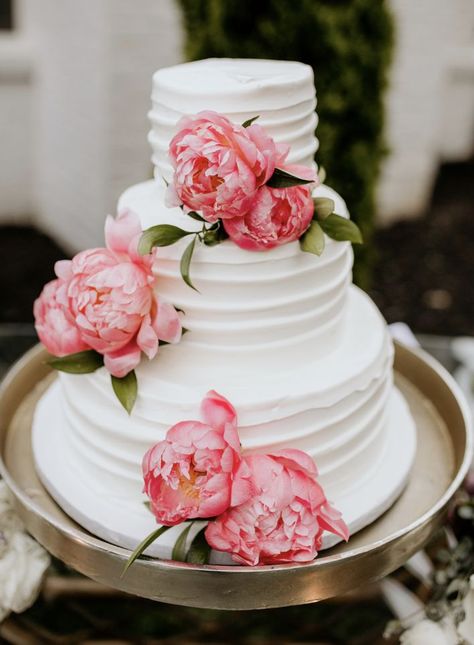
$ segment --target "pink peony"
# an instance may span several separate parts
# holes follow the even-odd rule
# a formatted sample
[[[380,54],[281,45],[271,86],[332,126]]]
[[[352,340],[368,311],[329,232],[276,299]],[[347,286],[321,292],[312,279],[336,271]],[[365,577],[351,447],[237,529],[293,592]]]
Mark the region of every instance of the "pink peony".
[[[151,500],[151,509],[159,523],[170,526],[192,518],[210,518],[223,512],[230,506],[232,482],[240,463],[240,444],[236,426],[236,414],[234,408],[226,399],[215,392],[209,391],[201,404],[201,415],[204,422],[194,421],[185,421],[177,424],[168,430],[166,438],[151,448],[144,456],[142,466],[145,485],[143,490]]]
[[[138,253],[137,247],[141,232],[138,216],[128,211],[122,211],[115,220],[109,216],[106,221],[105,231],[107,248],[97,248],[84,251],[76,255],[72,261],[61,261],[56,263],[55,270],[64,289],[60,303],[65,319],[75,323],[82,348],[93,349],[104,355],[104,364],[111,374],[121,378],[136,367],[143,351],[150,359],[156,355],[159,341],[178,342],[181,335],[181,324],[175,308],[158,298],[153,289],[155,278],[152,272],[153,254],[141,257]],[[54,354],[52,338],[58,345],[62,331],[60,325],[49,325],[46,345]],[[44,308],[41,297],[36,307],[37,323],[41,330],[41,313]]]
[[[235,487],[241,489],[233,498],[234,506],[208,525],[205,534],[207,542],[217,550],[231,553],[236,562],[253,565],[289,562],[306,562],[314,559],[321,545],[322,534],[325,529],[348,540],[348,530],[339,512],[329,505],[322,489],[316,480],[317,474],[314,462],[308,454],[295,449],[286,449],[266,455],[255,454],[243,458],[235,480]],[[242,480],[248,492],[243,494]]]
[[[40,340],[51,354],[59,357],[89,349],[87,345],[82,339],[78,328],[75,323],[74,317],[68,306],[67,283],[59,278],[46,284],[41,293],[34,304],[35,327]]]
[[[264,186],[258,189],[254,202],[249,211],[241,216],[224,220],[224,227],[232,241],[242,248],[251,251],[267,250],[286,243],[299,239],[309,226],[312,219],[314,210],[312,198],[312,189],[316,182],[316,174],[306,166],[285,166],[286,171],[292,174],[303,178],[312,180],[314,183],[285,188],[272,188]]]
[[[258,187],[264,184],[272,175],[276,164],[283,160],[289,149],[285,146],[277,146],[260,125],[254,124],[247,128],[232,123],[227,118],[212,111],[203,111],[193,117],[183,117],[178,124],[179,131],[170,142],[170,158],[174,168],[174,182],[170,186],[168,194],[168,204],[173,205],[183,204],[186,208],[199,211],[208,222],[242,216],[252,206]]]

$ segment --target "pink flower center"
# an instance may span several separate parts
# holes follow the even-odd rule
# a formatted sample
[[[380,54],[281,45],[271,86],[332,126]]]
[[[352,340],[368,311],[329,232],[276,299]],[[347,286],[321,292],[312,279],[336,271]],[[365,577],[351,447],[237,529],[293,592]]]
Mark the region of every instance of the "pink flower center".
[[[177,480],[177,487],[183,496],[197,502],[201,499],[200,482],[201,478],[207,474],[201,471],[195,470],[194,466],[190,463],[188,472],[185,474],[177,464],[174,469],[174,476]]]

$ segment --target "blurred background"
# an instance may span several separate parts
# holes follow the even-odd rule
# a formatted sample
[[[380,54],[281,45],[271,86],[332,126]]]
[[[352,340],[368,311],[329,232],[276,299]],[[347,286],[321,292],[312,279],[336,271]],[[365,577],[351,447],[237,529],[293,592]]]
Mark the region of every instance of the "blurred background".
[[[328,183],[345,198],[352,216],[363,230],[366,244],[356,253],[355,281],[370,293],[389,322],[406,321],[421,342],[452,369],[465,360],[465,369],[474,373],[474,349],[468,344],[464,357],[451,349],[451,336],[474,336],[474,0],[0,0],[0,368],[5,367],[33,343],[32,306],[44,283],[53,278],[53,262],[83,248],[103,245],[103,222],[107,213],[113,213],[120,193],[130,185],[151,177],[150,151],[147,143],[151,77],[154,70],[186,60],[213,56],[296,59],[314,66],[319,118],[317,163],[325,168]],[[63,583],[64,572],[59,563],[39,604],[22,620],[30,627],[25,630],[10,618],[10,632],[0,629],[0,642],[86,642],[86,636],[115,633],[107,642],[381,643],[383,627],[392,614],[381,599],[379,587],[337,603],[244,615],[241,631],[230,631],[230,617],[217,613],[162,607],[115,596],[73,576],[71,583]],[[110,615],[120,605],[128,630],[146,640],[119,640],[116,632],[109,631]],[[33,640],[25,640],[29,628]]]

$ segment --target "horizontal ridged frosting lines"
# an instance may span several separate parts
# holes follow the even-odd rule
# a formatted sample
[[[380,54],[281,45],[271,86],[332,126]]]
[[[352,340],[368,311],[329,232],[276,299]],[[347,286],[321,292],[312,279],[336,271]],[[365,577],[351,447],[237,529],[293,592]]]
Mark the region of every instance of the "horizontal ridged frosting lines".
[[[171,180],[172,170],[168,157],[169,142],[177,131],[176,124],[183,115],[195,114],[203,110],[213,110],[225,115],[233,122],[239,123],[258,115],[258,121],[277,142],[289,144],[291,148],[288,162],[312,165],[318,145],[314,132],[317,125],[316,103],[312,68],[301,63],[269,60],[233,59],[207,59],[157,71],[153,77],[152,106],[149,116],[152,128],[149,134],[149,141],[153,151],[152,159],[156,168],[155,176]]]
[[[294,364],[303,359],[310,344],[313,359],[326,355],[335,348],[344,321],[347,292],[350,283],[353,254],[349,244],[327,240],[326,249],[320,257],[302,252],[297,241],[265,252],[244,251],[229,241],[214,247],[196,246],[191,265],[192,279],[199,292],[184,284],[179,267],[180,258],[189,241],[186,237],[175,245],[158,249],[154,270],[157,277],[156,293],[184,311],[183,324],[190,331],[185,337],[186,348],[192,346],[197,356],[209,363],[220,359],[214,355],[225,353],[235,369],[248,369],[263,360],[277,365],[288,357]],[[163,204],[165,188],[156,182],[150,181],[131,188],[120,199],[119,208],[130,208],[139,214],[144,228],[161,223],[169,223],[191,231],[200,225],[177,209],[168,209]],[[319,187],[314,194],[333,198],[339,213],[348,216],[345,204],[337,194],[327,187]]]
[[[218,365],[203,360],[193,343],[184,340],[180,345],[165,347],[154,361],[142,363],[137,370],[139,397],[131,418],[126,415],[115,400],[106,370],[79,376],[59,374],[66,440],[75,458],[76,467],[92,481],[106,479],[116,492],[139,496],[141,487],[140,461],[146,450],[154,443],[164,438],[168,428],[179,420],[199,418],[199,403],[207,390],[215,389],[231,400],[238,411],[240,436],[245,452],[268,451],[289,446],[307,451],[316,460],[324,484],[334,497],[347,493],[356,472],[362,476],[373,464],[377,464],[383,451],[387,401],[392,391],[392,349],[382,319],[368,298],[358,290],[351,289],[347,307],[348,315],[336,351],[322,359],[315,359],[310,345],[307,349],[305,362],[296,363],[288,358],[281,359],[278,371],[263,360],[250,371],[240,373],[222,354]]]

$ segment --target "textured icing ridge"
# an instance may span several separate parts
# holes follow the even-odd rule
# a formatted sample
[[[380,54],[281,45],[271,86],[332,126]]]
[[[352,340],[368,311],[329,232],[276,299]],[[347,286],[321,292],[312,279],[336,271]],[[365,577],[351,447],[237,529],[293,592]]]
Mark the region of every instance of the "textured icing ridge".
[[[149,116],[152,127],[148,138],[153,150],[152,160],[156,167],[154,176],[171,181],[172,171],[168,158],[169,143],[176,131],[176,122],[184,115],[194,114],[202,110],[209,109],[222,113],[237,124],[259,114],[259,122],[277,142],[284,142],[291,146],[288,162],[312,165],[318,144],[314,134],[317,123],[315,91],[311,66],[296,62],[243,59],[207,59],[160,70],[153,75],[152,106]]]

